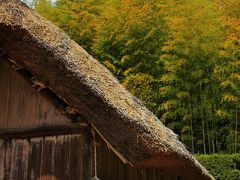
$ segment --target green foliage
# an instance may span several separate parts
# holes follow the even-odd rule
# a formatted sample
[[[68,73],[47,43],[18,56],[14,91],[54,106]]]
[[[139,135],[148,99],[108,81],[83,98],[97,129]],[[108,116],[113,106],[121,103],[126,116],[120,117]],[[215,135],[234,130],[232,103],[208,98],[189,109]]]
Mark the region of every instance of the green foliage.
[[[151,76],[146,74],[138,73],[139,74],[129,76],[123,81],[123,85],[133,94],[143,101],[148,108],[155,110],[154,113],[157,114],[159,113],[158,109],[159,95],[158,91],[156,91],[159,87],[159,82],[158,82]]]
[[[97,26],[97,32],[92,49],[93,52],[100,61],[104,61],[107,59],[120,70],[117,78],[123,79],[128,76],[139,73],[145,73],[157,77],[159,76],[159,71],[160,67],[155,64],[159,58],[161,52],[159,50],[163,44],[164,34],[163,30],[164,26],[163,15],[161,10],[161,6],[151,1],[143,1],[124,0],[120,1],[115,1],[107,6],[102,13],[102,19],[99,26]]]
[[[217,179],[215,180],[236,180],[240,179],[240,154],[235,154],[231,155],[227,154],[215,154],[213,155],[196,155],[197,160]]]
[[[204,0],[192,1],[188,0],[183,2],[174,1],[170,1],[170,11],[167,17],[168,36],[162,49],[163,53],[160,60],[164,67],[164,73],[160,79],[164,86],[160,90],[160,91],[164,101],[161,106],[163,112],[162,121],[169,122],[182,120],[179,131],[183,141],[193,150],[195,145],[199,150],[204,144],[204,153],[205,151],[205,140],[199,144],[197,143],[193,144],[194,134],[193,129],[199,128],[199,123],[202,127],[202,131],[205,132],[205,124],[209,117],[206,117],[207,113],[207,110],[211,108],[209,102],[212,98],[215,82],[212,76],[214,64],[217,58],[217,54],[223,40],[222,35],[223,37],[222,25],[220,21],[220,16],[214,4]],[[206,138],[204,133],[202,133],[203,139]]]
[[[90,49],[93,45],[93,40],[95,36],[96,31],[96,27],[99,22],[98,21],[97,15],[101,12],[101,8],[98,4],[104,4],[104,0],[97,0],[99,1],[89,0],[85,1],[79,0],[57,0],[54,4],[49,0],[39,0],[35,2],[35,9],[46,18],[50,20],[65,31],[68,35],[87,50],[90,51]]]

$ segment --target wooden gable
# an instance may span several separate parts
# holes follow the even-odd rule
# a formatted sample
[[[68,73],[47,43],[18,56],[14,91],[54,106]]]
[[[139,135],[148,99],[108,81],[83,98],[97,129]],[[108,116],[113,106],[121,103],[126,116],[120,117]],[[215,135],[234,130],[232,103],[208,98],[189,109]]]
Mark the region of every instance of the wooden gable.
[[[11,66],[6,60],[0,59],[0,180],[11,180],[16,179],[23,180],[27,179],[32,180],[79,180],[84,180],[89,178],[91,169],[90,164],[91,160],[90,137],[90,132],[88,127],[83,127],[73,124],[70,119],[61,112],[52,104],[39,94],[20,74],[13,70]]]

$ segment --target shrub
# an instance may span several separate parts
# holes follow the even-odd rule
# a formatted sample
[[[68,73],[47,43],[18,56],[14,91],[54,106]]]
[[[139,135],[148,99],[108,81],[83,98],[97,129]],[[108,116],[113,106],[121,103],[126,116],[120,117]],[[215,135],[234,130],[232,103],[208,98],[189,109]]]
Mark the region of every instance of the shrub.
[[[240,178],[240,154],[215,154],[213,155],[196,155],[197,160],[209,171],[209,173],[213,175],[216,179],[217,180],[239,180]]]

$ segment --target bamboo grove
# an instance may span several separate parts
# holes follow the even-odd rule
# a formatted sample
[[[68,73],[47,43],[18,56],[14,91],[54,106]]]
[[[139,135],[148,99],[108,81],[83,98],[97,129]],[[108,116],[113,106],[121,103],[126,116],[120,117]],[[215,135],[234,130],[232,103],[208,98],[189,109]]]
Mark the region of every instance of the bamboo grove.
[[[156,114],[163,123],[174,131],[193,153],[235,153],[240,151],[239,117],[240,113],[240,0],[234,0],[141,0],[59,0],[55,1],[41,0],[37,0],[29,2],[38,12],[61,28],[72,38],[109,69],[127,89],[144,102],[146,106]]]

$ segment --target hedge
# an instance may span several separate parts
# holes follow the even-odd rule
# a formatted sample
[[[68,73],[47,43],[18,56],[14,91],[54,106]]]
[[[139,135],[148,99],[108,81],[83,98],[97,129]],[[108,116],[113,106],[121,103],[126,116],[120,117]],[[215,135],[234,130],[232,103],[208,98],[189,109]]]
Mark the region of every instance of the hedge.
[[[215,180],[240,180],[240,154],[214,154],[212,155],[196,155],[197,160],[217,179]]]

